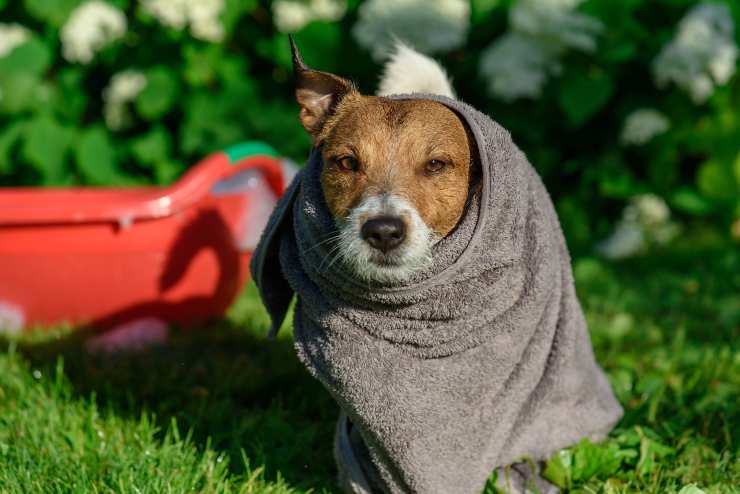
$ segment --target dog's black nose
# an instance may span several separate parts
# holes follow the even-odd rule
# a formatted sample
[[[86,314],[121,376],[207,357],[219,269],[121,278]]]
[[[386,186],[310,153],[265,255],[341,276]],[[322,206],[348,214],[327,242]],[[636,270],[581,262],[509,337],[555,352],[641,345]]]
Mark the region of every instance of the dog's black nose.
[[[368,219],[363,225],[361,229],[361,235],[363,239],[373,247],[385,253],[395,248],[403,242],[406,232],[406,225],[399,217],[385,216]]]

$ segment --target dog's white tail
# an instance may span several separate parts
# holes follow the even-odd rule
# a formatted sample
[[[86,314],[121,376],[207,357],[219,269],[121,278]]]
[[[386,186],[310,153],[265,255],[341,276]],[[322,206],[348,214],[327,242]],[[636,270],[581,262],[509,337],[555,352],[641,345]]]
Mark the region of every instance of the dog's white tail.
[[[431,58],[419,53],[400,41],[396,41],[393,54],[385,64],[377,95],[384,96],[395,94],[420,93],[426,93],[446,96],[454,99],[455,95],[450,81],[445,71],[440,64]]]

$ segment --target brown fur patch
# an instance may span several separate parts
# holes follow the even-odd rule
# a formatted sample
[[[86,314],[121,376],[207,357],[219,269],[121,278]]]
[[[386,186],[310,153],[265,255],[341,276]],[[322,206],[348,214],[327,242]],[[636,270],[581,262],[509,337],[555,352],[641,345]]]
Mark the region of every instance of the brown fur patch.
[[[471,165],[475,160],[470,151],[473,142],[459,117],[451,110],[440,103],[427,100],[393,100],[386,98],[361,95],[351,90],[341,101],[315,137],[316,143],[322,146],[322,154],[325,163],[321,178],[324,194],[331,213],[336,218],[346,217],[351,209],[367,196],[386,193],[398,195],[413,204],[426,224],[438,235],[445,236],[455,227],[463,213],[474,174]],[[357,171],[346,171],[337,166],[336,159],[352,155],[358,162]],[[439,173],[429,173],[425,167],[432,159],[444,161],[446,165]]]

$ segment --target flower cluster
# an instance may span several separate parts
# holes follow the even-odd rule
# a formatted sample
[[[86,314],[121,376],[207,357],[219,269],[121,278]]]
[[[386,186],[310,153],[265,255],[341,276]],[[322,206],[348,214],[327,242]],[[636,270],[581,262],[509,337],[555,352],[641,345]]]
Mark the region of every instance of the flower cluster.
[[[30,36],[30,31],[26,28],[16,23],[12,24],[8,24],[0,23],[0,58],[1,58],[8,54],[17,46],[28,40]]]
[[[139,94],[146,87],[147,81],[146,76],[141,72],[133,70],[127,70],[116,74],[111,79],[109,84],[103,91],[104,110],[103,111],[106,124],[111,130],[119,130],[125,128],[130,122],[131,117],[128,106]]]
[[[189,26],[191,35],[198,39],[211,42],[220,42],[224,36],[224,28],[220,18],[225,6],[224,0],[141,0],[141,5],[143,10],[164,25],[180,31]]]
[[[345,14],[347,7],[346,0],[310,0],[306,1],[292,0],[275,0],[272,5],[273,18],[276,26],[280,32],[289,33],[298,31],[311,22],[316,21],[335,21],[341,19]]]
[[[670,123],[667,117],[657,110],[648,108],[636,110],[627,116],[624,123],[621,134],[621,142],[625,145],[642,145],[648,142],[658,135],[665,133],[670,127]]]
[[[584,0],[518,0],[509,13],[510,28],[514,31],[533,38],[547,42],[555,48],[564,49],[573,49],[592,53],[596,48],[596,36],[602,32],[603,26],[601,22],[589,16],[574,11]]]
[[[596,47],[596,37],[603,29],[603,25],[597,20],[574,10],[584,0],[518,0],[509,11],[510,31],[492,43],[482,54],[479,69],[488,82],[488,90],[491,95],[505,101],[513,101],[520,98],[536,98],[540,96],[549,77],[560,73],[562,69],[559,59],[570,49],[592,53]]]
[[[395,38],[400,39],[421,52],[429,54],[447,51],[460,47],[465,43],[469,26],[470,4],[465,0],[369,0],[360,6],[358,13],[358,20],[353,29],[353,35],[359,44],[369,50],[376,61],[385,58],[392,50]]]
[[[663,199],[653,194],[642,194],[632,198],[623,211],[622,216],[611,235],[605,240],[596,246],[596,251],[605,258],[616,259],[630,257],[640,252],[650,245],[664,245],[674,239],[679,232],[679,226],[670,220],[670,210]]]
[[[105,2],[98,0],[90,0],[80,5],[72,11],[69,17],[61,29],[60,36],[62,44],[62,53],[65,59],[71,62],[76,62],[84,64],[91,62],[97,52],[114,41],[123,37],[127,29],[127,22],[125,14],[117,8]]]
[[[536,40],[513,32],[503,35],[482,52],[480,62],[480,71],[487,79],[489,93],[502,100],[508,102],[525,97],[534,98],[540,96],[549,76],[560,73],[561,67],[555,54]]]
[[[656,82],[660,87],[672,82],[689,93],[693,101],[698,104],[707,100],[713,93],[716,85],[725,85],[735,73],[738,54],[738,47],[734,39],[734,23],[729,9],[726,5],[712,2],[707,2],[698,5],[689,11],[679,24],[677,34],[662,50],[653,62],[653,72]]]

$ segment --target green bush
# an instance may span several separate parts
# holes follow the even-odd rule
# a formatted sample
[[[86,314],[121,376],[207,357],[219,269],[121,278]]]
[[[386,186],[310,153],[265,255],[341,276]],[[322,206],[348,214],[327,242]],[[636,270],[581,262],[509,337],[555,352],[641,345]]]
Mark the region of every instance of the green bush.
[[[680,22],[698,3],[687,0],[562,1],[561,11],[545,8],[535,0],[419,1],[415,11],[381,15],[393,1],[321,0],[199,0],[118,0],[83,2],[76,0],[0,0],[0,185],[121,185],[170,182],[204,155],[245,139],[263,139],[285,155],[302,161],[311,145],[296,118],[286,31],[294,31],[308,64],[355,79],[366,92],[374,92],[385,44],[384,26],[441,60],[452,76],[458,95],[506,126],[543,176],[555,200],[574,250],[589,248],[607,233],[627,200],[645,193],[660,195],[678,214],[719,225],[726,233],[740,213],[740,86],[735,73],[737,46],[733,20],[740,21],[740,3],[727,1],[727,16],[710,17],[708,22],[729,40],[718,66],[709,66],[709,78],[680,57],[668,69],[696,71],[692,80],[680,82],[680,74],[660,74],[655,62],[680,30]],[[659,115],[658,135],[629,137],[624,127],[629,114],[645,107]],[[102,33],[91,32],[91,17],[108,19]],[[512,59],[511,52],[534,55],[534,59]]]

